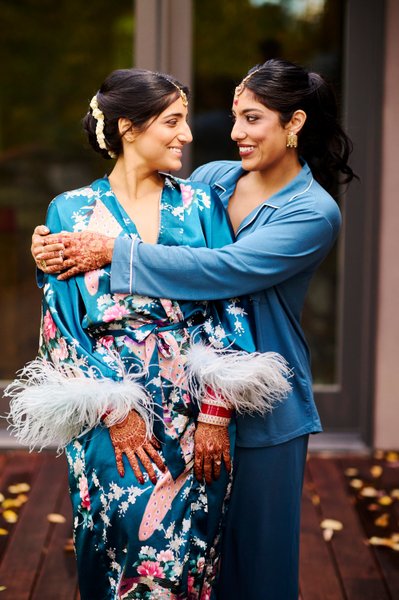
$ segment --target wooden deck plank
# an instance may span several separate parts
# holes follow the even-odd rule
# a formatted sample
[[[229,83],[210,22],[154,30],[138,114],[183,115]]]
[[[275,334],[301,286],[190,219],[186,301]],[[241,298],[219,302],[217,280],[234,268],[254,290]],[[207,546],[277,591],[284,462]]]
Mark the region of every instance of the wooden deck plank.
[[[345,489],[345,485],[341,469],[337,466],[336,461],[319,458],[311,458],[308,463],[311,475],[321,502],[320,507],[323,518],[335,519],[343,523],[343,530],[335,534],[330,542],[336,564],[339,570],[340,576],[347,600],[390,600],[390,596],[386,589],[373,553],[365,543],[365,534],[350,498]]]
[[[376,461],[366,458],[323,458],[312,454],[307,465],[303,498],[300,569],[301,600],[393,600],[399,597],[399,553],[387,548],[367,546],[367,540],[371,535],[388,536],[388,532],[375,524],[374,513],[367,508],[372,500],[358,497],[358,493],[349,486],[349,478],[343,474],[347,466],[357,467],[363,480],[379,489],[389,491],[399,488],[399,464],[377,463],[385,465],[380,479],[373,479],[369,469]],[[28,482],[32,486],[27,504],[15,511],[20,515],[16,525],[5,524],[10,531],[10,536],[0,536],[0,584],[8,588],[0,594],[1,600],[80,600],[77,588],[75,557],[73,553],[64,551],[65,542],[71,536],[71,508],[67,488],[65,459],[57,459],[51,454],[31,454],[21,451],[0,454],[0,492],[11,498],[6,488],[12,483]],[[324,542],[319,523],[324,518],[335,518],[343,523],[345,529],[336,533],[330,542]],[[399,501],[395,500],[391,506],[376,510],[376,516],[390,511],[390,532],[399,532]],[[50,524],[47,520],[48,512],[59,512],[67,518],[66,524]],[[316,495],[320,498],[320,504],[311,502]],[[5,526],[0,516],[0,527]]]
[[[25,452],[17,451],[15,452],[8,452],[1,455],[0,472],[0,491],[6,499],[11,498],[15,498],[15,495],[8,493],[8,487],[9,485],[25,482],[32,486],[34,480],[37,475],[38,467],[42,459],[42,455],[30,455]],[[0,513],[0,527],[5,529],[9,532],[7,536],[0,536],[0,562],[11,540],[17,524],[13,524],[6,522]],[[24,506],[18,510],[18,514],[22,514],[24,510]]]
[[[317,497],[316,490],[310,476],[309,467],[305,473],[304,489],[302,502],[301,525],[300,577],[301,600],[344,600],[339,580],[339,575],[334,567],[334,563],[332,559],[331,550],[323,538],[320,526],[321,521],[319,508],[313,504],[312,499]]]
[[[54,511],[60,492],[60,470],[55,457],[51,455],[43,455],[39,472],[34,480],[29,499],[24,508],[8,546],[7,550],[0,566],[0,584],[6,587],[7,596],[13,600],[29,600],[36,578],[41,566],[43,553],[46,547],[51,525],[47,520],[47,514]]]
[[[77,584],[76,565],[74,552],[69,551],[65,552],[65,545],[67,541],[72,535],[72,512],[70,499],[68,493],[67,468],[64,457],[58,458],[58,465],[62,476],[60,480],[61,484],[61,491],[55,509],[56,512],[62,515],[66,518],[66,522],[62,524],[52,524],[49,541],[45,556],[35,588],[30,600],[73,600],[77,592]]]
[[[386,506],[379,505],[375,498],[366,498],[352,489],[352,494],[363,528],[368,539],[374,536],[382,538],[389,537],[389,531],[395,530],[399,534],[399,501],[394,501],[392,505]],[[364,484],[377,490],[380,494],[389,495],[392,490],[399,488],[399,472],[382,461],[369,461],[353,458],[340,460],[343,471],[350,467],[358,469],[359,473],[358,477]],[[392,598],[399,598],[399,553],[389,548],[374,546],[370,546],[370,550],[374,555],[380,567],[386,585]],[[371,465],[377,465],[383,469],[380,477],[373,477],[370,470]],[[376,520],[384,514],[388,516],[387,528],[376,524]],[[348,477],[348,489],[350,480]]]

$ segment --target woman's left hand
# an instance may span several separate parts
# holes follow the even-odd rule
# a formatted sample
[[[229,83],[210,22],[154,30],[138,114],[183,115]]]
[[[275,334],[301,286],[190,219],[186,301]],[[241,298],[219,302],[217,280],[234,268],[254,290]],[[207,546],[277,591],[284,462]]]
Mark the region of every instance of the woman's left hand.
[[[111,263],[115,239],[99,233],[87,231],[83,232],[61,232],[57,234],[41,235],[33,235],[31,252],[39,269],[47,273],[54,273],[62,271],[57,279],[64,280],[81,273],[101,268],[105,265]]]
[[[222,460],[225,464],[226,469],[229,473],[231,469],[230,446],[228,427],[223,425],[216,425],[200,422],[198,422],[194,438],[195,448],[194,470],[197,481],[202,481],[204,477],[207,484],[220,477]]]

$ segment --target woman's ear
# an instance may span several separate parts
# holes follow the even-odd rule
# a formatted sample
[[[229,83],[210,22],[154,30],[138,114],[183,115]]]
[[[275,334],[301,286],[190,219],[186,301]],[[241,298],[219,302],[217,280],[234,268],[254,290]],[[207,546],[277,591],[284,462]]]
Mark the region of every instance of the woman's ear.
[[[118,123],[118,128],[121,138],[127,142],[132,142],[136,139],[136,135],[133,124],[131,120],[126,118],[119,118]]]
[[[292,132],[296,134],[298,134],[302,128],[305,122],[307,117],[306,113],[302,110],[296,110],[292,116],[291,120],[287,123],[286,128],[287,129]]]

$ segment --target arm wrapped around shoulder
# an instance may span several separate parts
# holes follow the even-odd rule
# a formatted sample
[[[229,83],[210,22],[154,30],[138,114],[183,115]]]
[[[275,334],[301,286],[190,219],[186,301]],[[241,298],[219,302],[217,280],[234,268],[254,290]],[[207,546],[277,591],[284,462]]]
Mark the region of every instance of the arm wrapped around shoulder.
[[[208,397],[211,389],[218,398],[222,398],[226,407],[234,410],[238,413],[265,414],[271,411],[277,403],[285,399],[291,390],[291,385],[288,380],[292,373],[286,361],[280,354],[272,352],[262,353],[257,352],[251,353],[227,349],[218,349],[198,343],[192,345],[187,353],[186,374],[188,378],[190,393],[200,404],[203,399]]]
[[[18,377],[5,389],[5,396],[10,398],[10,410],[7,416],[11,431],[21,443],[29,446],[30,450],[36,448],[40,450],[49,445],[56,445],[60,453],[72,439],[80,436],[101,423],[103,416],[107,414],[107,427],[124,420],[131,410],[136,410],[146,423],[147,436],[151,438],[154,414],[152,399],[148,396],[144,387],[137,381],[143,373],[124,372],[120,381],[104,377],[95,367],[85,368],[66,363],[56,365],[42,358],[38,358],[27,364],[18,374]]]

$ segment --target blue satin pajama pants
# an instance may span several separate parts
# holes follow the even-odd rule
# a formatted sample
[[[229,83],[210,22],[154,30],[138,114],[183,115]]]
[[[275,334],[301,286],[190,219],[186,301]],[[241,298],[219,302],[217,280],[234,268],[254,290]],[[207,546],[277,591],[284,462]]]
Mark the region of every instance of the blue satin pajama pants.
[[[217,594],[217,600],[298,600],[299,590],[298,579],[301,496],[308,441],[308,434],[275,446],[260,448],[249,448],[237,447],[235,453],[234,480],[223,543],[220,579]]]

